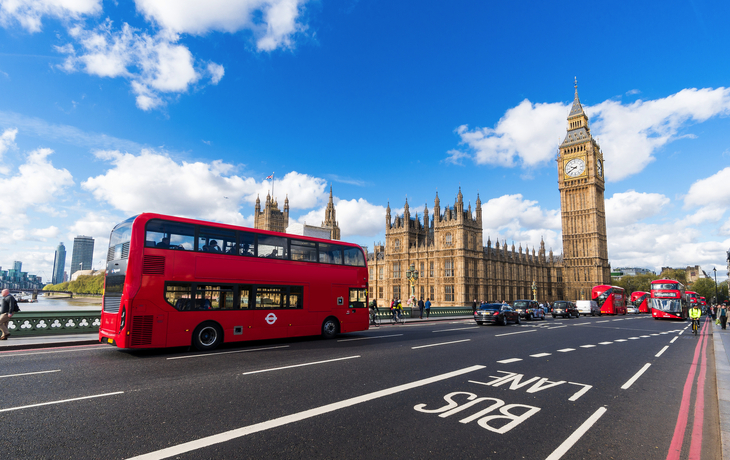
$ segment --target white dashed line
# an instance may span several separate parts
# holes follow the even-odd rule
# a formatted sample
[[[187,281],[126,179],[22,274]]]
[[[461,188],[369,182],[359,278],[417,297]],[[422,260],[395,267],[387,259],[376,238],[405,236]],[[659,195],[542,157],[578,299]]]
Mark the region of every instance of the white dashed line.
[[[373,339],[382,338],[386,338],[399,336],[403,336],[403,334],[395,334],[391,335],[378,336],[368,337],[363,337],[359,338],[347,339],[338,340],[337,342],[342,342],[355,341]]]
[[[554,451],[545,460],[558,460],[563,457],[582,436],[594,425],[607,410],[605,407],[601,407],[579,427]]]
[[[588,344],[590,345],[585,345],[579,346],[582,348],[591,348],[596,347],[596,345]]]
[[[651,365],[650,363],[647,363],[630,379],[620,388],[622,389],[626,389],[630,388],[632,384],[636,382],[641,376]]]
[[[418,349],[422,348],[431,347],[449,344],[459,343],[469,341],[472,339],[463,339],[465,340],[461,340],[448,342],[434,344],[424,345],[422,346],[412,347],[412,349]]]
[[[659,352],[655,355],[655,357],[659,357],[670,347],[667,345]]]
[[[497,363],[504,364],[505,364],[522,361],[522,359],[520,358],[511,358],[509,359],[508,359],[497,361]]]
[[[495,337],[498,337],[510,335],[519,334],[532,332],[536,332],[537,331],[533,329],[533,330],[520,331],[518,332],[508,333],[495,335]]]
[[[562,325],[564,326],[548,327],[545,329],[551,329],[562,328],[567,327],[567,325]]]
[[[604,320],[600,321],[596,321],[596,323],[603,323],[611,321],[609,320]]]
[[[650,338],[650,336],[648,335],[643,335],[639,337],[643,338]]]
[[[621,321],[624,319],[613,319],[615,320],[611,320],[614,321]]]
[[[637,340],[640,338],[638,337],[629,337],[629,340]]]
[[[436,332],[458,331],[463,330],[477,329],[481,326],[471,326],[473,327],[460,328],[441,330],[437,330],[431,332],[437,333]]]
[[[557,350],[558,352],[562,352],[562,353],[574,351],[576,350],[572,348],[567,348],[563,349]]]
[[[538,353],[540,354],[530,355],[530,357],[539,358],[552,355],[550,354],[552,353]]]
[[[614,342],[600,342],[599,345],[606,345],[611,344]]]
[[[675,342],[678,338],[679,337],[674,337],[670,342],[670,344]]]
[[[615,342],[625,342],[628,340],[626,339],[619,339],[615,340]]]

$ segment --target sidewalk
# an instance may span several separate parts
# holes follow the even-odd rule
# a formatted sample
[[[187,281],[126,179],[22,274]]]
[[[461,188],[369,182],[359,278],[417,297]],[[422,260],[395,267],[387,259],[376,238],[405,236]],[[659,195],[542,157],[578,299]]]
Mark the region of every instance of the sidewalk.
[[[722,458],[725,460],[730,460],[730,328],[722,332],[721,326],[713,324],[713,338],[716,372],[716,379],[718,395],[718,402],[720,417],[720,434],[722,445]]]
[[[11,336],[8,340],[0,341],[0,353],[5,351],[70,346],[80,345],[99,344],[98,333],[88,333],[84,334],[71,334],[39,336]],[[444,321],[472,320],[472,316],[467,316],[432,317],[427,319],[411,318],[406,319],[406,327],[410,324],[439,322]],[[390,321],[383,319],[382,326],[390,326]],[[378,329],[371,325],[371,330]],[[395,325],[395,327],[404,327],[401,325]]]

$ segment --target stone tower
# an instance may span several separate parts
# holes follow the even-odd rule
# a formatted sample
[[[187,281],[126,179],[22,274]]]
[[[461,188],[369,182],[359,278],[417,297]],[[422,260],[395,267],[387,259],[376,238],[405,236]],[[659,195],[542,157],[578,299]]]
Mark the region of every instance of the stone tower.
[[[340,240],[340,229],[337,222],[336,217],[336,213],[335,208],[333,202],[332,187],[330,187],[330,191],[328,204],[325,211],[325,219],[322,223],[322,227],[330,230],[330,239],[336,240]]]
[[[279,210],[277,201],[267,194],[265,206],[262,212],[260,200],[257,196],[255,207],[254,220],[254,228],[259,229],[280,232],[285,232],[289,224],[289,201],[287,196],[285,199],[283,212]]]
[[[566,138],[560,146],[557,158],[558,168],[558,178],[561,201],[563,250],[563,278],[566,300],[585,300],[591,298],[592,286],[611,283],[608,258],[604,197],[605,183],[603,164],[603,155],[597,142],[591,135],[587,117],[579,100],[576,79],[574,101],[567,119],[568,123]]]

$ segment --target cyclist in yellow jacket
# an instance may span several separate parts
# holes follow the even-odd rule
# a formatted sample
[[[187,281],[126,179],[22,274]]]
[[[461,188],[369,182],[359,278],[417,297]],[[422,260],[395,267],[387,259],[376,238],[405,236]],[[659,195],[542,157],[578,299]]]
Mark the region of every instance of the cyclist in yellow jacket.
[[[700,320],[702,314],[701,310],[697,304],[694,304],[692,308],[690,308],[689,312],[689,316],[692,322],[692,329],[694,333],[699,327],[699,318]]]

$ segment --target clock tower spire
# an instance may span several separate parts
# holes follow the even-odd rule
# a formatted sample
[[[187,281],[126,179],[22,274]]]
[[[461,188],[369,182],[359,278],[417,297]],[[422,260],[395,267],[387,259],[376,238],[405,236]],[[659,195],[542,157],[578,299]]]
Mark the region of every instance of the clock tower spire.
[[[563,244],[563,278],[565,289],[564,297],[568,300],[590,300],[592,286],[611,283],[608,260],[605,214],[603,154],[598,143],[591,134],[588,119],[579,100],[576,77],[575,84],[575,97],[567,119],[568,123],[566,136],[559,148],[557,157],[558,169],[558,180],[561,199],[562,232]]]

